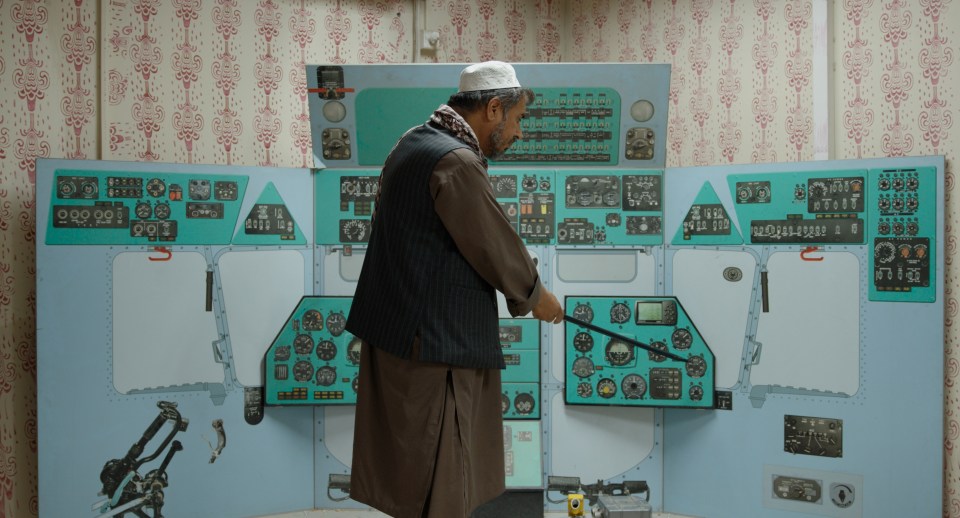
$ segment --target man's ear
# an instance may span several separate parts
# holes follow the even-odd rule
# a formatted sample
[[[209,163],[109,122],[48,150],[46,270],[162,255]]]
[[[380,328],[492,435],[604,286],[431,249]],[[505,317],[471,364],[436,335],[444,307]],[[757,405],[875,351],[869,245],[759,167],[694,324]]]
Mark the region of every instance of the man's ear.
[[[499,121],[502,114],[503,107],[501,99],[499,97],[495,97],[490,100],[486,106],[486,110],[485,113],[487,121],[493,122],[494,121]]]

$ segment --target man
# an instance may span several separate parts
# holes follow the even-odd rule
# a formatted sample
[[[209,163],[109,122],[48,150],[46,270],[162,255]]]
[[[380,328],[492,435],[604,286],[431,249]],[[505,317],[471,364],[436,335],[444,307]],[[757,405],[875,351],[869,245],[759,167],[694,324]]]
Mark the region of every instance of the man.
[[[466,518],[479,505],[504,491],[504,454],[502,429],[500,369],[505,367],[500,347],[495,289],[503,293],[512,316],[529,314],[543,321],[561,323],[564,312],[555,296],[543,286],[527,250],[495,199],[488,179],[486,158],[497,157],[523,136],[519,125],[534,94],[519,84],[513,66],[500,62],[487,62],[469,66],[461,72],[459,91],[437,109],[426,123],[411,129],[399,141],[384,163],[371,236],[346,329],[363,340],[356,414],[350,497],[398,518]]]

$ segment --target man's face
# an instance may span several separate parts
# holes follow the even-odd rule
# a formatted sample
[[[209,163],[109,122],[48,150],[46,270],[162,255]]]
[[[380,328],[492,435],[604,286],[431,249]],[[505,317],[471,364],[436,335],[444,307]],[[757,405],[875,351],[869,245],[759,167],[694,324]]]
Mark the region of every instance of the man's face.
[[[512,146],[515,141],[520,140],[523,136],[521,128],[521,121],[528,116],[525,103],[521,101],[514,105],[510,110],[504,111],[504,117],[496,126],[490,135],[490,153],[487,158],[494,160],[501,158],[506,151]]]

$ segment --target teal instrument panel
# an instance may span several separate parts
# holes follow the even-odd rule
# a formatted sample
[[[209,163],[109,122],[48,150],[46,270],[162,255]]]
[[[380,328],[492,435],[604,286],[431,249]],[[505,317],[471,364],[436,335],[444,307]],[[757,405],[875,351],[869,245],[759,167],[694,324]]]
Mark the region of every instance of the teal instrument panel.
[[[869,299],[877,301],[931,302],[935,299],[936,212],[937,208],[936,168],[930,167],[827,170],[770,174],[730,175],[728,183],[745,243],[765,245],[805,245],[811,247],[835,245],[867,245],[870,262]],[[674,237],[674,244],[729,244],[728,238],[737,231],[721,203],[701,203],[699,197],[684,221],[684,233],[689,221],[710,223],[709,229],[729,229],[724,233],[707,231]],[[709,186],[705,185],[701,197]]]
[[[565,355],[565,402],[574,405],[608,405],[621,406],[714,408],[715,357],[676,297],[588,297],[568,296],[565,300],[565,313],[579,320],[648,346],[655,351],[664,351],[685,359],[679,361],[570,322],[565,323],[564,351]]]
[[[150,244],[163,245],[228,244],[232,242],[248,180],[247,176],[209,176],[158,172],[144,173],[129,173],[113,170],[109,171],[57,169],[54,174],[45,244],[136,245]],[[284,223],[279,236],[295,234],[285,232],[286,223],[294,221],[284,207],[278,204],[279,216],[265,221],[269,223]],[[253,231],[269,235],[271,231],[264,228],[262,221],[254,221]]]
[[[529,318],[519,318],[517,319],[499,319],[499,334],[502,352],[506,367],[501,376],[502,390],[501,407],[504,419],[540,419],[540,321]]]
[[[321,245],[352,244],[364,244],[369,242],[372,216],[379,184],[380,171],[376,169],[353,169],[349,170],[325,170],[314,173],[315,205],[315,222],[316,244]]]
[[[662,170],[625,170],[621,169],[591,170],[566,169],[557,172],[557,189],[563,193],[557,209],[556,245],[622,245],[637,246],[662,244],[662,223],[663,201]]]
[[[534,100],[528,105],[528,116],[522,123],[524,138],[491,164],[506,166],[614,166],[663,168],[666,164],[666,151],[670,73],[670,65],[653,65],[611,67],[606,64],[514,64],[520,83],[534,92]],[[306,65],[306,75],[314,154],[317,167],[369,167],[382,165],[396,142],[408,129],[426,122],[431,114],[454,93],[463,66],[458,64],[388,65]]]
[[[356,404],[356,399],[361,347],[361,340],[344,331],[352,297],[304,296],[272,342],[265,355],[265,402],[269,405],[323,405]]]

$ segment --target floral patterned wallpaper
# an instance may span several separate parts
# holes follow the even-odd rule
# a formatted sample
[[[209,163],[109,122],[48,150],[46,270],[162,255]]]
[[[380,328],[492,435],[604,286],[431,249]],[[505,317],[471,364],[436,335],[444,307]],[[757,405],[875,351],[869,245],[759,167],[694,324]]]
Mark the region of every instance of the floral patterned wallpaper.
[[[681,166],[813,160],[832,150],[831,159],[944,154],[947,158],[947,261],[945,370],[944,515],[960,518],[960,386],[960,352],[957,345],[958,282],[951,262],[957,248],[953,163],[960,139],[952,126],[960,83],[953,64],[960,28],[960,7],[951,0],[272,0],[0,0],[0,86],[0,259],[0,518],[38,516],[35,321],[35,158],[42,157],[302,167],[312,164],[304,63],[468,62],[495,59],[516,62],[651,62],[672,64],[667,165]],[[439,32],[436,49],[420,52],[419,27]],[[818,88],[834,99],[830,113],[822,117]],[[815,72],[818,57],[831,63],[826,82]],[[825,24],[817,24],[816,9],[828,10]]]

